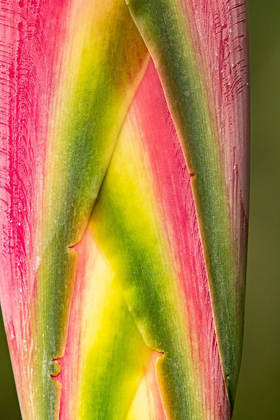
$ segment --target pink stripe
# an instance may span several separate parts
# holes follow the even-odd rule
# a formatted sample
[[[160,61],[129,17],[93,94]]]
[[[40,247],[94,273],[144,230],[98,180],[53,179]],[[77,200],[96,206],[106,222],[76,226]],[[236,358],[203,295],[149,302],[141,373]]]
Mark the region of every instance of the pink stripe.
[[[131,111],[137,115],[137,122],[142,134],[144,153],[148,153],[153,176],[154,190],[165,227],[166,236],[170,245],[171,258],[174,263],[174,269],[177,274],[187,309],[186,317],[189,327],[189,334],[197,378],[201,383],[202,403],[209,419],[229,419],[229,412],[221,365],[218,352],[211,305],[210,296],[198,226],[191,186],[191,177],[188,173],[182,150],[171,119],[157,73],[152,62],[151,62],[133,103]]]
[[[192,34],[198,59],[201,63],[207,81],[208,97],[213,101],[212,105],[213,113],[216,123],[222,165],[224,169],[228,198],[229,213],[232,226],[232,236],[235,242],[234,246],[237,264],[244,270],[245,264],[239,264],[244,261],[244,252],[246,245],[248,210],[249,184],[249,76],[247,20],[246,0],[179,0],[192,29]],[[237,278],[244,278],[244,273]],[[242,174],[241,178],[237,174]]]
[[[1,304],[20,399],[23,411],[27,410],[23,405],[30,392],[32,357],[32,343],[30,319],[30,301],[34,292],[37,259],[35,246],[37,234],[40,228],[36,225],[40,217],[40,210],[43,185],[43,172],[47,142],[48,114],[57,81],[53,74],[58,74],[58,56],[64,39],[65,9],[66,1],[51,0],[47,2],[39,0],[1,1],[0,43],[1,87],[0,156],[0,269]]]

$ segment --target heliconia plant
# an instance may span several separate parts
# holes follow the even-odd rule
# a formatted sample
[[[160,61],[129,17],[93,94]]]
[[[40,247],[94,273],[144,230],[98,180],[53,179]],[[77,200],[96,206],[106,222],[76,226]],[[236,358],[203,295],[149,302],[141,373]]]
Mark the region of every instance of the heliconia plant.
[[[174,420],[229,420],[232,415],[240,364],[242,346],[248,211],[249,125],[248,90],[248,47],[246,5],[244,0],[75,0],[1,0],[0,39],[1,77],[0,198],[0,281],[1,305],[23,420]]]

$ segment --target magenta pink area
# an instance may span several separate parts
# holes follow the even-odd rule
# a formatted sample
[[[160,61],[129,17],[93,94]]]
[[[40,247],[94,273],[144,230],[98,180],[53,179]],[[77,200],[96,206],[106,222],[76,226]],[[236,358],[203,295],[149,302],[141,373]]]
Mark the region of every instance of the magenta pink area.
[[[64,39],[65,10],[66,1],[52,0],[47,1],[39,0],[1,0],[0,37],[0,82],[1,86],[0,133],[0,272],[1,304],[19,395],[23,403],[22,393],[24,389],[22,381],[28,381],[31,374],[31,348],[30,301],[33,293],[38,262],[36,239],[40,230],[40,210],[43,185],[43,176],[50,105],[56,88],[60,48]]]
[[[178,279],[178,283],[186,308],[186,313],[181,315],[187,320],[188,330],[191,346],[191,352],[197,381],[201,381],[201,390],[202,402],[205,412],[211,414],[216,420],[229,418],[229,410],[215,333],[209,289],[198,226],[191,185],[191,177],[188,173],[183,153],[168,110],[161,85],[156,71],[152,62],[151,62],[133,103],[130,112],[137,116],[137,127],[142,137],[144,151],[149,157],[153,181],[154,191],[170,248],[171,260]]]

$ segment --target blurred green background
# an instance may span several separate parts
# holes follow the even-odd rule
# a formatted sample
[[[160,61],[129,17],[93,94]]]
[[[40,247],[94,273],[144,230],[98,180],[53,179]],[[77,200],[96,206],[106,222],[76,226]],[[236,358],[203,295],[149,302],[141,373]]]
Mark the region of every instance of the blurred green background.
[[[244,347],[242,366],[233,420],[280,420],[280,187],[280,18],[280,0],[249,0],[249,12],[251,59],[252,138],[251,204],[250,219],[249,249]],[[1,358],[0,389],[0,420],[19,420],[20,416],[3,327],[1,320],[0,329],[0,354]]]

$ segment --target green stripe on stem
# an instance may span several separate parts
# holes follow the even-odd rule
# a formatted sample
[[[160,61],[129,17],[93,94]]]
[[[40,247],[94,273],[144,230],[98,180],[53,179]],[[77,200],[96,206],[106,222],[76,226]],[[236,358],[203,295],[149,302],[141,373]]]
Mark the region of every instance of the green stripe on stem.
[[[59,398],[56,384],[50,379],[54,366],[52,360],[63,356],[68,324],[68,319],[74,283],[77,257],[75,250],[69,248],[81,240],[90,217],[91,211],[107,168],[121,127],[131,101],[144,72],[147,51],[125,5],[111,2],[109,11],[105,8],[107,14],[96,17],[94,7],[89,14],[89,26],[78,44],[79,49],[76,56],[72,51],[70,60],[75,68],[71,67],[62,84],[60,95],[51,114],[54,122],[51,134],[54,138],[45,173],[46,187],[43,227],[43,246],[41,252],[41,261],[38,273],[37,300],[36,307],[38,330],[38,366],[43,365],[47,367],[37,379],[38,418],[51,420],[58,417],[57,406]],[[95,19],[101,19],[101,26],[105,31],[108,25],[109,30],[100,37],[90,32],[95,30]],[[85,29],[82,25],[81,32]]]
[[[191,28],[178,0],[127,0],[128,7],[155,63],[164,89],[170,111],[184,150],[188,166],[189,172],[194,175],[192,185],[203,245],[204,253],[211,290],[212,303],[225,379],[232,405],[235,394],[240,364],[243,323],[242,314],[238,312],[239,304],[236,300],[236,281],[237,271],[235,265],[233,242],[231,231],[223,166],[221,162],[217,130],[215,124],[215,111],[207,84],[207,77],[202,58],[196,51],[192,37]],[[188,1],[185,8],[188,9]]]

